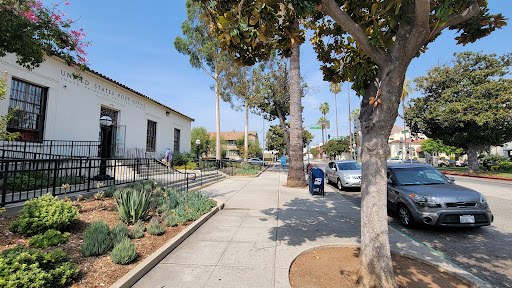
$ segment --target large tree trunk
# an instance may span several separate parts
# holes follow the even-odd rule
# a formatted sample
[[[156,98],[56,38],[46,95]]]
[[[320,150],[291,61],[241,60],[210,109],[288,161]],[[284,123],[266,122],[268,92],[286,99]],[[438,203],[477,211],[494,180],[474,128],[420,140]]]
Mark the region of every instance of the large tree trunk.
[[[248,128],[249,114],[248,105],[248,101],[246,98],[245,103],[246,117],[245,126],[244,145],[244,162],[247,162],[248,160]]]
[[[360,287],[397,287],[393,271],[391,259],[388,233],[387,212],[387,165],[386,160],[389,153],[388,138],[398,113],[399,97],[400,89],[404,76],[397,71],[380,71],[373,85],[367,88],[361,106],[360,118],[362,125],[362,177],[361,200],[361,267],[358,282]],[[381,83],[382,95],[382,103],[375,108],[368,103],[369,97],[377,95],[379,81]],[[386,75],[385,79],[380,79],[382,75]]]
[[[301,187],[306,186],[303,157],[302,117],[301,95],[300,76],[300,44],[295,43],[292,48],[292,54],[290,58],[290,138],[289,171],[287,181],[287,186],[292,187]],[[299,26],[298,20],[295,20],[294,27],[298,32]]]
[[[221,145],[220,126],[220,116],[219,89],[219,75],[218,66],[216,62],[215,67],[215,84],[216,104],[216,159],[219,160],[221,159]]]
[[[471,145],[468,144],[467,154],[468,156],[468,172],[479,172],[480,170],[478,162],[478,154],[477,152],[480,147],[479,146]]]

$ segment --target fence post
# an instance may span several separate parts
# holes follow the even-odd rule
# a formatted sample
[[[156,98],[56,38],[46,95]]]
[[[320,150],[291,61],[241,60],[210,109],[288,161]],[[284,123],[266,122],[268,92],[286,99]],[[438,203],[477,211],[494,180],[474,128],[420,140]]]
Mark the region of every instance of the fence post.
[[[135,182],[136,180],[136,174],[139,168],[139,159],[138,157],[135,161],[134,166],[133,181],[131,182]]]
[[[58,161],[61,161],[59,160],[55,160],[54,170],[53,175],[53,181],[52,186],[53,184],[52,196],[55,196],[56,194],[56,188],[58,165]]]
[[[88,169],[87,186],[87,192],[90,192],[91,177],[92,163],[93,159],[92,158],[88,158],[89,166],[88,164]]]
[[[9,163],[7,160],[7,163],[3,161],[2,160],[3,165],[1,166],[5,166],[5,170],[2,172],[4,173],[3,178],[2,196],[1,207],[5,207],[6,201],[6,197],[7,183],[9,167]]]

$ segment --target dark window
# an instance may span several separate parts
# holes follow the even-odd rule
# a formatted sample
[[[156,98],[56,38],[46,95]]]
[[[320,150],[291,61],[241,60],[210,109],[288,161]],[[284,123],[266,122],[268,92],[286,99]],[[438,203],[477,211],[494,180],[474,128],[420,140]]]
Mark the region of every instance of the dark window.
[[[175,128],[174,131],[174,150],[172,151],[179,152],[180,150],[180,130]]]
[[[148,119],[147,126],[147,137],[146,150],[149,152],[155,152],[156,150],[156,122],[149,120]]]
[[[22,140],[43,140],[44,122],[46,109],[47,93],[48,89],[19,80],[13,78],[9,106],[9,111],[16,109],[13,116],[10,120],[7,126],[7,131],[12,132],[20,132]]]

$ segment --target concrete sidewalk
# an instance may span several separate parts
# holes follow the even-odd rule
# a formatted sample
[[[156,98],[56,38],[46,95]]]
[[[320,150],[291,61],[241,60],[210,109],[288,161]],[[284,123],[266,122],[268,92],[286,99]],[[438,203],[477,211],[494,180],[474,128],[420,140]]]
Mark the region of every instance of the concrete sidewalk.
[[[138,287],[253,287],[257,288],[276,287],[289,287],[288,273],[291,263],[300,253],[315,247],[327,245],[360,245],[360,209],[326,185],[326,196],[311,196],[306,189],[285,188],[286,174],[267,170],[258,177],[233,177],[201,190],[211,197],[225,202],[225,207],[212,217],[178,247],[133,286]],[[473,282],[480,287],[493,287],[451,263],[438,254],[390,226],[390,244],[393,251],[416,257],[457,274]]]

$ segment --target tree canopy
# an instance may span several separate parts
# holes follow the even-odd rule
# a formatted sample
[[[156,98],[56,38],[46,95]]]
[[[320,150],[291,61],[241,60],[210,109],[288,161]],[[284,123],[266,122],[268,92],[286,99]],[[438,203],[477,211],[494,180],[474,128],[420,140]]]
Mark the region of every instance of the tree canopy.
[[[442,140],[445,144],[462,148],[468,151],[468,165],[477,164],[476,151],[484,146],[499,145],[512,140],[512,80],[503,78],[509,72],[509,68],[512,64],[512,52],[501,56],[470,52],[457,53],[452,65],[443,65],[430,69],[426,75],[415,79],[417,87],[423,94],[423,96],[412,100],[413,106],[406,110],[408,124],[412,131],[422,133],[429,137]]]
[[[266,150],[274,150],[279,151],[280,156],[284,154],[286,147],[286,143],[284,140],[284,134],[282,129],[280,125],[271,125],[267,132],[266,139]],[[308,144],[310,144],[314,137],[307,129],[303,129],[303,148],[306,148]],[[286,125],[289,127],[289,124]]]
[[[421,148],[424,152],[432,154],[433,153],[446,153],[447,155],[456,154],[460,155],[465,151],[461,148],[460,148],[453,146],[445,145],[442,140],[430,138],[425,140],[425,141],[421,143]]]
[[[324,151],[331,157],[334,157],[340,155],[344,152],[348,152],[350,151],[349,136],[345,136],[340,140],[332,140],[328,141],[325,145]]]
[[[194,154],[195,150],[196,146],[197,146],[196,141],[198,139],[200,140],[199,151],[200,155],[207,155],[213,145],[215,145],[210,138],[209,134],[207,133],[207,129],[204,127],[194,127],[191,131],[191,149]]]
[[[8,53],[14,53],[17,57],[17,63],[28,69],[36,68],[44,61],[44,57],[55,55],[65,60],[68,65],[75,65],[84,68],[87,62],[85,48],[89,46],[89,42],[84,41],[85,34],[81,28],[73,28],[74,21],[71,19],[65,19],[65,14],[57,8],[58,4],[56,3],[46,6],[40,1],[29,0],[25,1],[4,0],[0,0],[0,57],[4,56]],[[68,5],[67,1],[63,4]]]

